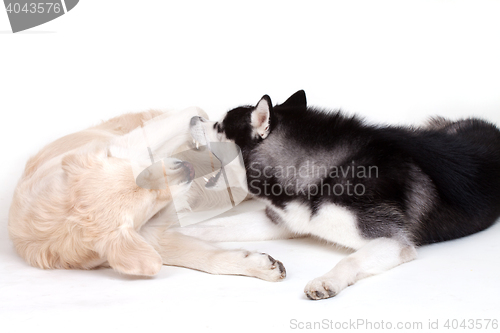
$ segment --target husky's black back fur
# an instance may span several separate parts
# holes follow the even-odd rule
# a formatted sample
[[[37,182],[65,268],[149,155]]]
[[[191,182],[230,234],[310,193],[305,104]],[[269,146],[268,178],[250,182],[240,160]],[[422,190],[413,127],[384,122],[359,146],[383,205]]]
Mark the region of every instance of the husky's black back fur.
[[[294,200],[309,204],[313,215],[326,203],[334,203],[346,207],[357,215],[359,231],[368,238],[390,237],[402,234],[416,244],[423,244],[459,238],[482,230],[490,226],[500,216],[500,132],[494,125],[479,119],[467,119],[454,122],[436,118],[428,126],[416,128],[368,125],[357,118],[346,116],[339,112],[325,112],[318,109],[307,107],[305,93],[299,90],[284,103],[271,108],[270,134],[265,140],[251,136],[252,130],[250,122],[253,106],[240,107],[230,111],[222,122],[214,126],[241,147],[246,166],[249,189],[255,195],[266,198],[279,208]],[[274,185],[287,186],[277,175],[279,166],[304,165],[303,157],[328,166],[329,171],[334,167],[364,167],[377,166],[377,177],[353,177],[349,174],[338,177],[315,177],[306,181],[321,186],[347,185],[348,180],[353,186],[360,184],[365,190],[363,195],[337,195],[333,193],[309,193],[302,191],[265,194],[264,187],[270,188]],[[263,170],[267,167],[272,177],[264,177]]]

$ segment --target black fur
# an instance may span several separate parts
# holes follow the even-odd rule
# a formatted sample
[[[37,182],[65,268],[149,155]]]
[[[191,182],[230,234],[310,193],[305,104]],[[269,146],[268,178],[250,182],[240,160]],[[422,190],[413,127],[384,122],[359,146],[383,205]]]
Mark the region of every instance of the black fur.
[[[251,106],[239,107],[228,112],[221,124],[216,124],[217,129],[241,148],[246,167],[249,189],[253,194],[268,199],[275,205],[282,208],[293,199],[309,204],[313,215],[325,203],[333,203],[346,207],[357,215],[359,231],[367,238],[392,237],[403,234],[417,245],[459,238],[482,230],[493,224],[500,214],[500,132],[494,125],[479,119],[467,119],[454,122],[440,119],[426,127],[415,128],[367,125],[358,118],[344,115],[340,112],[327,112],[306,106],[305,91],[298,91],[285,102],[270,109],[270,135],[265,139],[252,137],[251,114],[255,107]],[[366,190],[362,195],[353,195],[328,193],[318,194],[303,191],[265,195],[264,186],[271,188],[273,184],[284,185],[276,173],[281,163],[288,162],[276,158],[269,147],[280,147],[293,163],[300,163],[301,154],[336,160],[336,164],[327,167],[365,167],[376,166],[378,171],[377,177],[354,177],[350,174],[339,177],[326,176],[311,180],[319,186],[358,185]],[[266,174],[277,175],[271,177],[263,177],[262,172],[267,165],[273,169]],[[269,96],[264,96],[268,103],[272,105]],[[256,166],[255,160],[262,161]],[[275,215],[273,221],[278,222]]]

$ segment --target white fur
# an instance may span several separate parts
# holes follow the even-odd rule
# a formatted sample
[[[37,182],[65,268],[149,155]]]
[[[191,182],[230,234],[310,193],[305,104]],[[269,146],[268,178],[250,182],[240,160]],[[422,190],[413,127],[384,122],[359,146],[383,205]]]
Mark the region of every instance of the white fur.
[[[383,272],[398,265],[416,258],[416,249],[404,239],[379,238],[370,240],[364,237],[358,229],[356,216],[346,208],[332,204],[326,204],[320,208],[318,212],[311,216],[311,210],[307,205],[296,202],[292,202],[287,204],[283,210],[270,206],[277,213],[284,224],[289,230],[299,235],[312,235],[330,242],[353,249],[357,251],[342,260],[330,271],[324,275],[309,282],[306,286],[304,291],[310,299],[322,299],[334,296],[346,287],[365,277]]]
[[[296,202],[292,202],[287,204],[284,210],[273,207],[272,209],[277,213],[284,222],[287,228],[293,232],[300,235],[312,235],[323,239],[333,243],[354,249],[359,249],[369,241],[361,236],[356,226],[356,217],[350,211],[343,207],[332,204],[321,207],[318,213],[312,216],[310,208],[307,205]]]

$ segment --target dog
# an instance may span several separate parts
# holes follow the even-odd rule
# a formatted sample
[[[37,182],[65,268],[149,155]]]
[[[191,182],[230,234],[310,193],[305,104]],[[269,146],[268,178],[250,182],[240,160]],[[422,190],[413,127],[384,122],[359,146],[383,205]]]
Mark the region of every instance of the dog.
[[[230,141],[240,146],[246,170],[248,189],[254,197],[266,203],[265,214],[270,224],[282,227],[284,231],[276,232],[274,228],[264,227],[263,231],[253,230],[253,237],[274,238],[310,235],[355,250],[324,275],[309,282],[304,291],[307,297],[314,300],[332,297],[362,278],[379,273],[416,258],[418,246],[459,238],[484,230],[493,224],[500,214],[500,131],[494,125],[479,119],[452,121],[441,118],[432,118],[424,127],[376,126],[367,124],[355,116],[347,116],[340,111],[330,112],[307,106],[305,91],[298,91],[280,105],[272,106],[270,96],[264,95],[255,106],[242,106],[228,111],[221,121],[215,122],[196,117],[191,120],[191,134],[198,141]],[[245,232],[240,230],[234,234],[244,237]]]
[[[27,162],[24,172],[16,188],[9,213],[9,234],[19,255],[33,266],[45,269],[91,269],[109,266],[119,273],[138,276],[151,276],[157,274],[163,265],[181,266],[214,274],[225,274],[250,276],[269,281],[280,281],[287,275],[282,263],[266,254],[241,250],[226,250],[204,241],[180,234],[176,212],[180,207],[173,207],[173,197],[177,198],[176,204],[190,201],[202,207],[204,203],[201,188],[194,183],[194,168],[191,163],[172,158],[165,158],[153,165],[160,166],[159,172],[147,168],[151,158],[170,155],[174,152],[194,148],[189,131],[189,121],[194,115],[206,115],[200,108],[191,108],[178,112],[149,111],[122,115],[85,130],[65,136],[49,144]],[[134,177],[133,168],[144,170],[141,179]],[[169,179],[166,186],[155,186],[165,182],[165,176]]]

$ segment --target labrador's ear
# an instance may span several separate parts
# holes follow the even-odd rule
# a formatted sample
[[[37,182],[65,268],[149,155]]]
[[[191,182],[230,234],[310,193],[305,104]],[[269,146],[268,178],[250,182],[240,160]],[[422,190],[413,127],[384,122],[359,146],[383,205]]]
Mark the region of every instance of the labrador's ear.
[[[284,103],[279,106],[292,107],[303,107],[303,108],[307,107],[307,103],[305,91],[303,90],[299,90],[288,98]]]
[[[259,135],[258,136],[264,139],[269,135],[270,129],[270,124],[272,108],[271,98],[267,95],[264,95],[257,104],[251,115],[251,123],[255,136]]]

